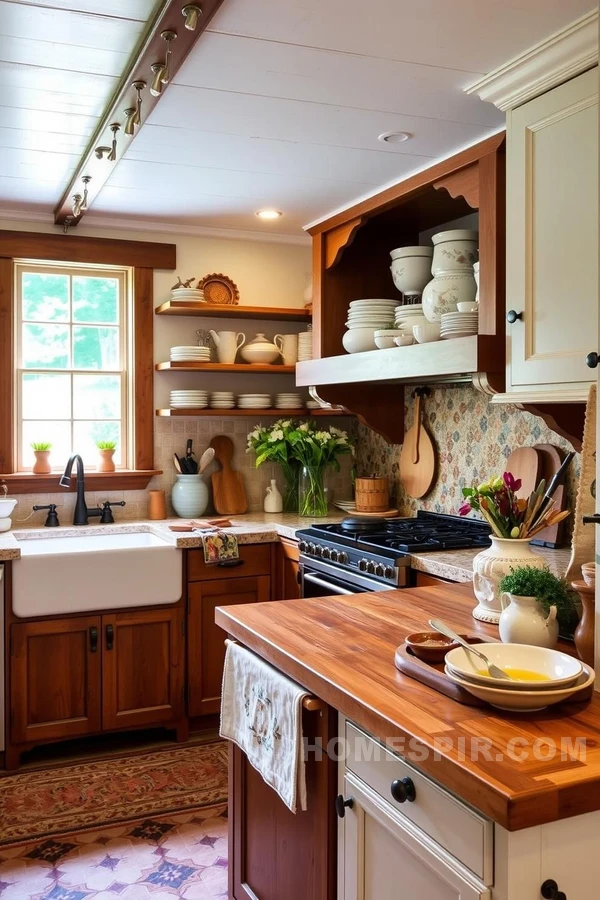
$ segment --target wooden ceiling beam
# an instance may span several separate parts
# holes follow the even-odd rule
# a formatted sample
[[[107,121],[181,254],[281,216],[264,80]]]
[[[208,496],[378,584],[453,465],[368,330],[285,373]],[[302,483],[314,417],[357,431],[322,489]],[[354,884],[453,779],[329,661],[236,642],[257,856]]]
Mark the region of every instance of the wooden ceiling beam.
[[[100,122],[54,212],[55,223],[74,227],[84,218],[85,210],[77,217],[73,216],[73,197],[78,194],[83,196],[85,185],[83,178],[89,178],[87,205],[88,209],[110,176],[115,166],[124,155],[150,113],[168,89],[176,73],[224,0],[164,0],[141,39]],[[178,36],[170,42],[169,83],[163,86],[160,96],[153,96],[149,90],[153,79],[152,65],[164,63],[168,44],[161,36],[162,32],[173,32]],[[133,135],[125,134],[126,117],[125,110],[135,108],[137,97],[133,82],[145,82],[145,88],[141,91],[142,103],[142,125],[136,127]],[[194,31],[185,27],[186,19],[182,12],[184,6],[198,6],[201,11]],[[116,135],[116,159],[109,160],[107,150],[97,154],[97,148],[111,148],[113,139],[112,124],[119,125]]]

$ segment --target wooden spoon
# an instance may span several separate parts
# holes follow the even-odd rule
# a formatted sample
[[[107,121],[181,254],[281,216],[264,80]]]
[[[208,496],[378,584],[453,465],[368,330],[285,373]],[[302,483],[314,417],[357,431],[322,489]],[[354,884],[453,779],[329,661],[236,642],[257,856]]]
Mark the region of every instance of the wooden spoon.
[[[201,456],[199,463],[199,472],[202,474],[214,459],[215,455],[215,449],[211,447],[208,447]]]

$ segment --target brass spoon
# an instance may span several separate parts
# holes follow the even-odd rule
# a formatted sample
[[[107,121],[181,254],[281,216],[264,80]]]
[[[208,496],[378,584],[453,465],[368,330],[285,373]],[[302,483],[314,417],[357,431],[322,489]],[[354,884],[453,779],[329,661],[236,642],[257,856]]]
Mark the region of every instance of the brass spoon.
[[[486,665],[489,676],[495,679],[508,680],[514,680],[507,673],[494,664],[482,653],[463,639],[447,625],[440,620],[433,619],[428,621],[431,628],[456,642],[466,650],[480,658]]]

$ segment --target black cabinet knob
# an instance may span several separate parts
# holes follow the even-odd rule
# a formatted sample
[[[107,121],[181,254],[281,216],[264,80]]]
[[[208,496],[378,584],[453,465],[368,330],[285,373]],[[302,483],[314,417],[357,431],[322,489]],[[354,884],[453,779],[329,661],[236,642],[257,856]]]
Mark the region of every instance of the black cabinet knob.
[[[89,628],[90,648],[90,652],[97,652],[98,646],[98,629],[93,626]]]
[[[566,894],[559,890],[557,883],[552,879],[547,879],[542,885],[540,891],[544,900],[567,900]]]
[[[523,316],[523,312],[518,312],[514,310],[509,310],[507,314],[507,320],[510,324],[514,324],[518,320],[522,320]]]
[[[416,792],[414,784],[411,778],[407,777],[400,779],[395,779],[391,785],[391,796],[399,803],[410,802],[414,802],[416,798]]]
[[[586,364],[588,367],[593,369],[597,367],[600,360],[600,358],[597,352],[590,352],[586,358]]]
[[[114,644],[114,627],[110,624],[106,624],[106,651],[112,651]]]
[[[339,818],[344,818],[346,808],[352,808],[354,804],[353,798],[344,799],[343,795],[339,794],[336,798],[335,803],[336,812]]]
[[[583,524],[593,524],[597,525],[600,524],[600,514],[595,514],[587,516],[583,516],[582,519]]]

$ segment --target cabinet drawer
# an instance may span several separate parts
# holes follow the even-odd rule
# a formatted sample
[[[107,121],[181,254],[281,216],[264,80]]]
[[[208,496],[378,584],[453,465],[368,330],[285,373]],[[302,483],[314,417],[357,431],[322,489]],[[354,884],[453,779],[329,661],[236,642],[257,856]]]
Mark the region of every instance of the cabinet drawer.
[[[486,885],[493,884],[493,823],[433,782],[357,727],[347,722],[346,726],[347,758],[345,762],[346,767],[401,813],[466,866]],[[407,777],[413,781],[416,796],[413,802],[398,803],[391,795],[391,785],[394,780]]]
[[[224,578],[246,577],[260,575],[269,575],[271,567],[271,543],[245,545],[239,546],[239,557],[242,562],[239,566],[231,567],[215,565],[206,565],[202,549],[188,550],[188,581],[213,580]]]

